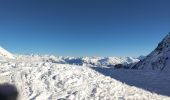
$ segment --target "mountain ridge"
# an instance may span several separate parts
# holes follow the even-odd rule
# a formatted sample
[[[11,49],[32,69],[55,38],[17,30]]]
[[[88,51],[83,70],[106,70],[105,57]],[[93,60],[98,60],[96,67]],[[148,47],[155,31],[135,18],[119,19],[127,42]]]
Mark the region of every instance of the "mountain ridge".
[[[133,69],[142,69],[153,70],[157,70],[164,71],[162,70],[166,69],[170,71],[169,64],[170,66],[170,31],[169,34],[164,37],[166,38],[163,38],[163,39],[158,45],[147,57],[140,61],[131,68]]]
[[[2,59],[15,59],[14,55],[0,46],[0,55]]]

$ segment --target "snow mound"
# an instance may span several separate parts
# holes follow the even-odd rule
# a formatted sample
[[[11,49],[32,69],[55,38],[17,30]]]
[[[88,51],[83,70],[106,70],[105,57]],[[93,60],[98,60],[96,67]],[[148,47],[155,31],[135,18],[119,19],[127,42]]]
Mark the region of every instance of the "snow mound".
[[[166,100],[170,99],[169,97],[159,95],[131,86],[127,85],[109,77],[107,77],[95,71],[88,67],[82,66],[73,65],[65,64],[60,64],[49,62],[37,61],[35,62],[27,60],[23,61],[19,60],[14,61],[14,60],[7,62],[0,62],[0,83],[5,83],[7,82],[16,85],[19,91],[20,95],[19,99],[22,100]]]
[[[2,59],[4,58],[7,59],[5,58],[10,59],[14,59],[14,56],[9,52],[0,46],[0,58]]]

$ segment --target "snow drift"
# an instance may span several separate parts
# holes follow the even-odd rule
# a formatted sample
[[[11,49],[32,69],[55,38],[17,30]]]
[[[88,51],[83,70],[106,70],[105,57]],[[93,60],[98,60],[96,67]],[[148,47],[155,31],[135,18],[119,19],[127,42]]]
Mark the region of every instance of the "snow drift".
[[[136,87],[125,84],[109,77],[107,77],[93,70],[89,67],[73,65],[64,64],[60,64],[49,62],[35,61],[37,62],[21,61],[17,61],[11,60],[13,61],[5,62],[0,62],[0,83],[5,83],[7,82],[15,85],[18,89],[20,94],[19,99],[22,100],[166,100],[170,99],[169,97],[158,95],[154,93],[149,92]]]

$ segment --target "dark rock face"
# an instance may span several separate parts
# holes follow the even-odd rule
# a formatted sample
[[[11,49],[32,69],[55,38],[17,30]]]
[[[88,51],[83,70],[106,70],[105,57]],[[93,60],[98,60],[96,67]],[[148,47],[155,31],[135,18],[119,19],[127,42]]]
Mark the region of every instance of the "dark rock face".
[[[125,69],[129,69],[129,66],[128,65],[118,64],[113,67],[116,69],[120,69],[121,68]]]
[[[160,42],[155,50],[156,52],[157,50],[158,54],[162,52],[164,50],[162,49],[169,48],[170,46],[170,33]]]
[[[159,53],[161,53],[163,49],[163,42],[164,41],[160,42],[155,50],[156,51]]]

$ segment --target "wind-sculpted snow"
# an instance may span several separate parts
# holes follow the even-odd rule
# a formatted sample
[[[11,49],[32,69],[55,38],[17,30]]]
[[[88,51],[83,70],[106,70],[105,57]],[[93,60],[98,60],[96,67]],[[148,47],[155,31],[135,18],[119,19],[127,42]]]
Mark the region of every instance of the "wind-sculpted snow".
[[[90,67],[73,65],[65,64],[59,64],[50,62],[38,61],[38,59],[34,61],[25,58],[22,60],[17,59],[5,62],[0,62],[0,82],[3,83],[9,82],[7,83],[15,84],[19,91],[20,95],[19,99],[22,100],[170,100],[170,98],[165,96],[158,95],[154,93],[151,93],[147,91],[122,83],[112,78],[108,77],[105,76],[91,69]]]

